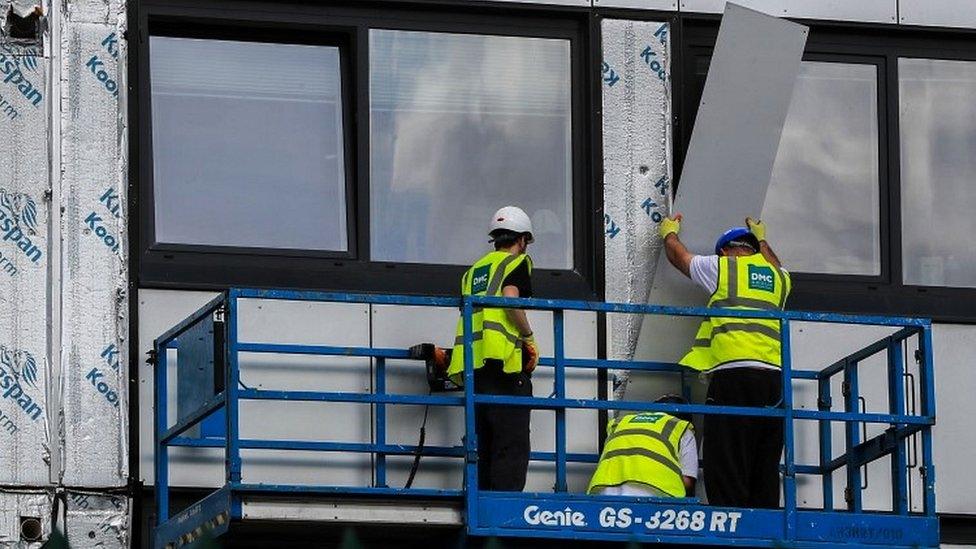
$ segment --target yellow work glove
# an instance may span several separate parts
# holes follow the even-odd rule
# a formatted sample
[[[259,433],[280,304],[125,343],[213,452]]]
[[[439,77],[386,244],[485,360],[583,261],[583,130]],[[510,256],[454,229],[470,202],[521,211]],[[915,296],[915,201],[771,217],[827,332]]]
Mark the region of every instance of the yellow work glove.
[[[766,227],[764,223],[760,220],[755,220],[750,217],[746,217],[746,223],[751,233],[761,242],[766,240]]]
[[[524,373],[531,374],[535,369],[539,360],[539,354],[537,345],[533,335],[531,334],[522,338],[522,369]]]
[[[680,214],[673,217],[666,217],[659,223],[659,233],[662,239],[666,239],[669,234],[678,234],[680,230],[681,215]]]

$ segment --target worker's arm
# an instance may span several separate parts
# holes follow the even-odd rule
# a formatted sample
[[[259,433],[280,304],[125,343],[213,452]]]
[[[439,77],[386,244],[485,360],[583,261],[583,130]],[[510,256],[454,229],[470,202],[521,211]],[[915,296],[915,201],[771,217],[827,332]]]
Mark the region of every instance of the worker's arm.
[[[505,310],[509,320],[517,326],[520,335],[524,336],[532,334],[532,330],[528,321],[524,310],[520,309],[508,308]],[[503,297],[516,298],[520,297],[520,293],[518,287],[513,285],[507,285],[503,287]]]
[[[761,220],[757,220],[747,217],[746,222],[749,229],[758,240],[760,245],[760,252],[766,260],[778,268],[781,268],[781,264],[778,258],[767,241],[765,234],[766,232],[765,225]]]
[[[695,497],[695,490],[696,480],[694,477],[686,476],[682,476],[683,483],[686,490],[686,497]]]
[[[672,217],[664,218],[659,227],[659,231],[664,241],[666,256],[671,264],[686,276],[690,276],[690,265],[694,255],[690,253],[680,240],[678,236],[680,229],[681,214],[680,213]]]

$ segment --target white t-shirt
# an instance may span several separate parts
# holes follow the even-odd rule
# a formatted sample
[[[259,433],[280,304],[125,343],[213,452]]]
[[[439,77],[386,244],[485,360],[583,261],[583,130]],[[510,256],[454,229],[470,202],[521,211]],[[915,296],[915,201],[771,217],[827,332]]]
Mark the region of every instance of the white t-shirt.
[[[719,271],[719,255],[696,255],[691,259],[689,271],[691,280],[707,292],[709,296],[717,292]],[[745,367],[780,371],[777,367],[758,361],[737,361],[724,364],[709,371],[710,373],[722,370]],[[780,269],[786,274],[786,269]]]
[[[699,461],[697,443],[692,428],[687,428],[679,441],[679,460],[683,476],[698,479]],[[597,493],[601,495],[622,496],[630,496],[673,497],[644,483],[627,482],[621,485],[601,488]]]

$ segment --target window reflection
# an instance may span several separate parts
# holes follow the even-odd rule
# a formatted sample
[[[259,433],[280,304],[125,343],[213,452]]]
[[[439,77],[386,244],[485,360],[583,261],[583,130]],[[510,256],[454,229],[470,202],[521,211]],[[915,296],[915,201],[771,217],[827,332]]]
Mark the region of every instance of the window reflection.
[[[196,39],[156,36],[150,37],[155,225],[156,242],[205,245],[346,251],[347,247],[345,182],[339,50],[333,47]]]
[[[976,287],[976,248],[973,244],[976,227],[976,104],[976,62],[923,59],[899,59],[899,74],[903,279],[904,283],[932,286]]]
[[[879,151],[877,89],[877,71],[874,65],[819,62],[803,62],[783,132],[762,214],[770,229],[770,240],[785,267],[796,272],[865,275],[880,275]]]
[[[371,260],[468,265],[488,248],[486,231],[490,215],[499,207],[515,203],[532,216],[537,242],[530,251],[537,267],[565,269],[572,268],[570,45],[568,40],[383,30],[371,30],[370,35],[370,208]]]

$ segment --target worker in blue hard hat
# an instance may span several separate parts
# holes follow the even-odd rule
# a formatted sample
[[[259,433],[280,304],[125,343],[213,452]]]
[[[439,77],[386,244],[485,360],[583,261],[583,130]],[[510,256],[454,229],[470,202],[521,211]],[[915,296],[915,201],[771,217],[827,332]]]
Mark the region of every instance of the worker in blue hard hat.
[[[694,255],[679,240],[681,214],[662,220],[660,230],[669,262],[709,294],[708,306],[749,310],[783,310],[791,288],[791,278],[766,240],[766,227],[761,221],[746,218],[746,227],[732,227],[718,238],[713,255]],[[718,317],[709,317],[701,323],[690,351],[680,360],[680,364],[710,374],[706,404],[726,406],[777,407],[782,403],[782,386],[780,328],[778,320]],[[710,504],[774,509],[779,503],[779,463],[783,445],[783,425],[780,419],[739,416],[722,416],[707,414],[705,418],[703,446],[705,491]]]

